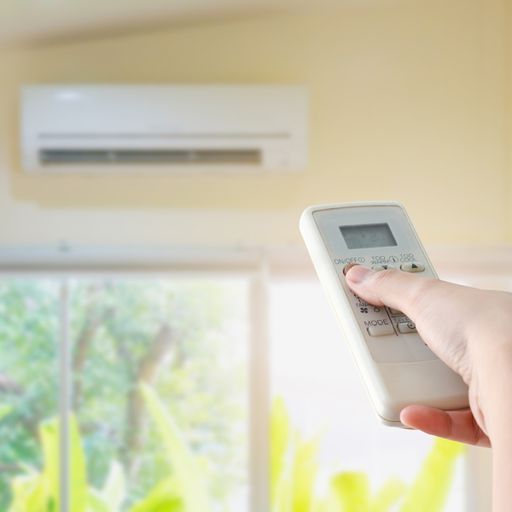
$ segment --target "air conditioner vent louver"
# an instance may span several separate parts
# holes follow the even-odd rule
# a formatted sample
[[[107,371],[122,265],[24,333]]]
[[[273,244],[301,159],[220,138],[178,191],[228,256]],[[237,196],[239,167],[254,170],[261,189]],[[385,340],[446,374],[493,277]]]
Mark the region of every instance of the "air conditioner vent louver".
[[[76,149],[40,149],[39,154],[39,160],[42,165],[108,164],[165,164],[169,165],[178,164],[182,165],[187,164],[197,165],[206,164],[246,165],[250,164],[257,165],[261,163],[261,151],[257,149],[171,149],[167,150],[157,149],[91,149]]]

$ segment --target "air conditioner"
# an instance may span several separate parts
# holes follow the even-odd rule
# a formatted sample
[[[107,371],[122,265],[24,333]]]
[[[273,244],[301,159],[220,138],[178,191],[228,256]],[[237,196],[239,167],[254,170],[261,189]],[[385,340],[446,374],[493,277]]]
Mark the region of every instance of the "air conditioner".
[[[51,85],[32,85],[23,87],[21,111],[21,146],[23,167],[29,173],[44,173],[52,171],[69,172],[179,170],[220,170],[297,171],[305,168],[307,161],[307,92],[300,86],[243,86]]]

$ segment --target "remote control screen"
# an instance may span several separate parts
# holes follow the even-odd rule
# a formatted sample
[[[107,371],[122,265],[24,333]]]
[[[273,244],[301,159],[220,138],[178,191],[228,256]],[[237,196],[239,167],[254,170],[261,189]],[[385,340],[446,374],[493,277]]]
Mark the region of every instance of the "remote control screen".
[[[389,226],[387,223],[379,223],[377,224],[354,225],[340,226],[339,228],[348,248],[353,249],[371,248],[397,246],[397,243]]]

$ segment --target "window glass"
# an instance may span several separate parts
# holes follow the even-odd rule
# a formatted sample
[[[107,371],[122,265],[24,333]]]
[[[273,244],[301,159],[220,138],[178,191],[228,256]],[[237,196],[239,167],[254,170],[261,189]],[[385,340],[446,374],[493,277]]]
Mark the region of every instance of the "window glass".
[[[58,283],[49,280],[29,279],[4,279],[0,281],[0,463],[0,510],[8,510],[10,505],[15,510],[27,510],[23,496],[42,481],[41,476],[42,470],[57,467],[58,457],[56,452],[58,399],[57,392],[59,319],[59,292]],[[46,460],[43,456],[42,439],[47,449]],[[52,482],[56,481],[58,474],[54,471],[52,475]]]
[[[281,399],[290,418],[291,425],[304,440],[315,440],[314,458],[310,456],[311,473],[308,478],[314,478],[315,492],[321,496],[326,494],[326,486],[332,477],[341,473],[367,482],[373,496],[388,483],[399,480],[409,489],[418,480],[420,471],[426,458],[433,448],[433,439],[422,433],[383,426],[378,422],[371,408],[356,367],[339,328],[320,287],[314,279],[299,281],[274,281],[271,287],[271,306],[272,390],[274,401]],[[464,502],[463,455],[456,459],[453,479],[444,509],[454,512],[466,510]],[[279,442],[279,434],[273,433],[273,443]]]
[[[208,506],[208,510],[243,511],[247,509],[248,463],[247,288],[244,280],[170,279],[125,279],[75,280],[71,287],[73,409],[80,429],[87,468],[88,485],[106,502],[110,498],[100,491],[111,481],[117,481],[122,489],[119,501],[122,510],[136,510],[149,504],[156,510],[173,510],[173,504]]]
[[[69,284],[69,304],[73,406],[71,441],[71,481],[72,505],[87,499],[98,510],[138,511],[150,506],[172,510],[185,502],[206,511],[239,512],[248,511],[248,424],[249,420],[248,387],[248,283],[246,279],[190,277],[129,277],[79,278]],[[293,467],[305,469],[321,497],[331,476],[351,471],[366,475],[374,493],[393,477],[412,486],[434,441],[421,433],[383,427],[374,418],[357,371],[316,280],[274,280],[270,287],[270,316],[273,404],[279,401],[289,416],[290,427],[303,439],[315,441],[304,448],[302,463]],[[38,510],[26,506],[26,496],[35,496],[38,483],[49,476],[58,491],[58,397],[59,289],[63,283],[56,279],[19,278],[0,281],[0,437],[0,511],[22,502],[21,510]],[[459,457],[445,510],[464,511],[463,456]],[[280,469],[273,456],[270,471],[272,485]],[[274,410],[272,417],[272,441],[276,440],[275,425],[282,425]],[[293,436],[287,440],[296,447],[301,443]],[[58,492],[51,492],[51,500],[58,499]],[[315,460],[314,467],[303,460]]]

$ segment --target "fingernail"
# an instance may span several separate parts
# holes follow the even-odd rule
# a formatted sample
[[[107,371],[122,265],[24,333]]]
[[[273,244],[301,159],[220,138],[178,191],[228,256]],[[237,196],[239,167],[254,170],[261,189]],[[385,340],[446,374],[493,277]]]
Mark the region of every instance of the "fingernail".
[[[343,269],[343,275],[346,275],[349,270],[353,267],[360,264],[357,263],[349,263],[345,265]]]
[[[405,426],[410,428],[407,421],[406,422],[407,416],[405,412],[404,414],[404,410],[403,408],[400,412],[400,422]]]
[[[347,273],[347,279],[353,283],[359,283],[365,280],[365,279],[374,272],[372,270],[366,267],[359,265],[355,265],[350,268],[350,272]]]

